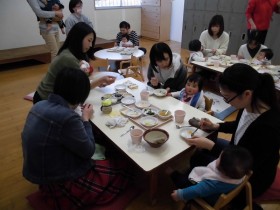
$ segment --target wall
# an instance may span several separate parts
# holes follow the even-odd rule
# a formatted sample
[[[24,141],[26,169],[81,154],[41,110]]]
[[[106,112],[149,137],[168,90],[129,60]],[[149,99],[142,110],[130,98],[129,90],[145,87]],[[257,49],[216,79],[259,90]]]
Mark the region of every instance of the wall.
[[[183,23],[184,7],[184,0],[172,0],[171,26],[170,37],[170,39],[174,41],[181,42],[182,38],[182,27]]]
[[[35,14],[31,9],[26,0],[9,0],[7,1],[1,1],[0,13],[1,25],[0,35],[1,39],[0,44],[0,50],[16,48],[41,44],[44,44],[44,41],[40,35],[38,25]],[[94,25],[94,28],[98,36],[107,39],[114,39],[119,30],[118,25],[122,20],[126,20],[130,23],[133,30],[140,34],[141,28],[141,8],[125,9],[103,10],[94,10],[94,5],[93,0],[84,0],[83,13],[91,19]],[[67,17],[70,13],[68,7],[69,0],[61,0],[61,3],[65,5],[64,16]],[[61,35],[61,41],[65,40],[65,35]]]

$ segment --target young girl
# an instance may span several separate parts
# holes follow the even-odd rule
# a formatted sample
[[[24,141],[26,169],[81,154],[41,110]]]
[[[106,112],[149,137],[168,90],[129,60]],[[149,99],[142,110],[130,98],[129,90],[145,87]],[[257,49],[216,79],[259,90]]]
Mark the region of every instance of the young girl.
[[[190,63],[192,61],[202,61],[202,62],[206,61],[206,59],[203,55],[202,50],[202,46],[200,41],[196,39],[197,40],[194,40],[190,41],[189,45],[190,57],[188,63]]]
[[[150,51],[150,63],[147,74],[148,80],[148,85],[156,89],[160,88],[164,88],[171,92],[180,91],[184,87],[186,78],[187,71],[183,64],[181,60],[181,56],[177,53],[173,53],[168,45],[162,42],[160,42],[153,45]]]
[[[214,15],[216,16],[213,16],[209,24],[208,28],[209,29],[202,32],[199,39],[200,40],[203,47],[203,52],[204,56],[209,57],[215,55],[227,54],[226,53],[229,42],[229,35],[224,30],[224,23],[223,16],[219,15]]]
[[[200,110],[204,111],[205,109],[205,100],[204,98],[202,89],[203,83],[201,76],[195,73],[193,74],[191,74],[187,79],[187,81],[185,87],[180,91],[175,92],[168,94],[170,95],[177,98],[181,101],[186,103]]]

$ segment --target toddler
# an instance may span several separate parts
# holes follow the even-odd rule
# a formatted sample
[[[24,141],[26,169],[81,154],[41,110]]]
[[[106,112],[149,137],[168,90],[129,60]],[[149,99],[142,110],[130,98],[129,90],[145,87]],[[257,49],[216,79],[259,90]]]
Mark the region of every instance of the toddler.
[[[195,167],[191,172],[186,183],[187,187],[182,189],[174,190],[171,196],[175,201],[181,200],[186,202],[192,199],[200,197],[205,198],[206,201],[212,205],[215,203],[219,196],[223,193],[227,193],[231,191],[239,185],[243,180],[245,175],[248,174],[251,169],[252,165],[252,157],[248,150],[242,147],[236,146],[229,146],[224,149],[219,158],[210,163],[206,166],[200,167]],[[174,178],[174,174],[170,176]]]
[[[170,95],[174,97],[179,99],[179,100],[188,104],[200,110],[204,111],[205,109],[205,100],[203,94],[202,88],[203,84],[202,78],[199,74],[195,73],[193,73],[188,77],[184,88],[180,91],[170,93],[167,95]]]
[[[84,60],[83,59],[80,63],[80,69],[86,73],[88,77],[89,76],[92,74],[93,70],[93,69],[90,65],[89,63]]]
[[[256,59],[255,57],[252,61],[253,64],[260,65],[267,65],[271,64],[271,59],[273,58],[273,54],[274,55],[272,50],[267,48],[265,49],[261,49],[259,53],[257,54]]]
[[[193,40],[189,42],[189,46],[190,56],[188,63],[190,63],[192,61],[202,61],[202,62],[206,61],[206,57],[205,59],[202,52],[202,46],[200,41],[196,39],[197,40]]]
[[[129,40],[129,35],[127,34],[123,34],[122,37],[121,41],[119,45],[121,47],[133,47],[133,43]]]

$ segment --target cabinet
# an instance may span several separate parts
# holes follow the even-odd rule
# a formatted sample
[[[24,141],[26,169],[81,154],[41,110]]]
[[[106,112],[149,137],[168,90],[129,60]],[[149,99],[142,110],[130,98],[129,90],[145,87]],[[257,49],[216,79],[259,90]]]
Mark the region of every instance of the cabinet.
[[[170,36],[170,31],[171,13],[172,5],[170,0],[142,0],[141,19],[141,36],[145,38],[147,38],[159,41],[165,41],[169,40]]]

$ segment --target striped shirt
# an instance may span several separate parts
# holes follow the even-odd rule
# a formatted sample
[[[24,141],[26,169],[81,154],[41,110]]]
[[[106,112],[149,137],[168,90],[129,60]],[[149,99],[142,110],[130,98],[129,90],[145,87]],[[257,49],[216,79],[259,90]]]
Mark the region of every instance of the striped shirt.
[[[139,38],[136,32],[135,31],[131,31],[128,35],[129,35],[129,42],[130,40],[133,44],[133,46],[139,46]],[[122,39],[122,34],[123,33],[119,32],[116,37],[116,42],[119,47],[119,45]]]

